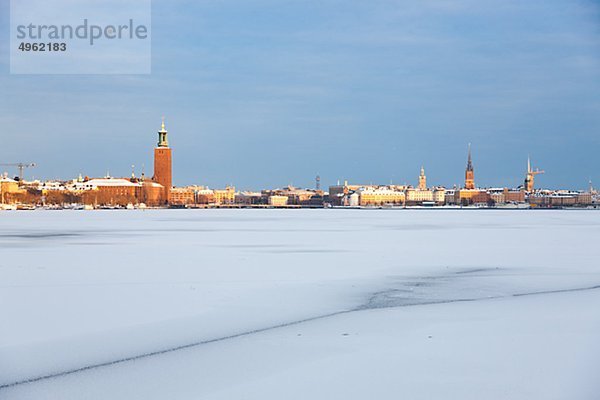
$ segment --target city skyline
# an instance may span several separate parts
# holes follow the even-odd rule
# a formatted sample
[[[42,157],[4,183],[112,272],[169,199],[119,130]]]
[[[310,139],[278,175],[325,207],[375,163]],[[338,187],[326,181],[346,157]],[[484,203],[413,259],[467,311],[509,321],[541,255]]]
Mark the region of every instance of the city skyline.
[[[152,179],[157,178],[158,182],[165,183],[163,187],[184,187],[190,185],[201,185],[205,183],[197,181],[182,185],[174,185],[171,169],[173,164],[171,152],[172,150],[167,139],[168,133],[165,122],[165,118],[163,115],[160,129],[158,133],[158,141],[154,150],[154,174],[148,172],[144,163],[137,171],[134,163],[130,167],[131,177],[148,177]],[[425,173],[425,166],[421,165],[419,174],[416,179],[416,184],[411,180],[383,182],[353,182],[368,185],[401,185],[409,187],[427,188],[428,187],[462,188],[471,189],[480,188],[509,187],[505,185],[477,186],[475,179],[475,171],[472,153],[472,144],[468,142],[467,151],[467,157],[464,182],[447,185],[437,182],[427,187]],[[68,177],[59,177],[52,179],[37,179],[32,172],[29,178],[25,173],[28,169],[38,167],[37,163],[28,163],[17,162],[13,163],[0,163],[0,168],[10,168],[18,170],[18,174],[11,174],[6,171],[0,173],[0,175],[22,179],[49,181],[67,181],[73,179],[75,175]],[[513,189],[522,188],[532,191],[534,187],[533,183],[535,175],[546,173],[538,168],[532,168],[531,158],[528,154],[526,168],[523,175],[525,177],[520,184],[513,187]],[[105,175],[91,175],[79,171],[79,177],[97,178],[101,177],[110,178],[127,178],[127,174],[119,175],[111,174],[109,167]],[[317,173],[313,179],[313,185],[298,186],[289,181],[288,188],[293,186],[320,189],[322,180],[321,174]],[[169,169],[167,178],[157,177],[156,173],[165,167]],[[348,182],[347,177],[323,186],[339,185],[343,182]],[[168,151],[167,160],[163,161],[157,161],[163,158],[164,151]],[[265,188],[254,188],[244,187],[245,190],[260,190]],[[587,189],[594,183],[589,179],[588,186],[582,189]],[[226,183],[221,186],[235,186],[235,183]],[[158,172],[160,177],[166,172]],[[557,188],[543,187],[546,189],[559,189]],[[285,183],[277,187],[286,187]],[[565,189],[578,190],[573,188],[561,188]],[[166,162],[168,167],[164,166]]]
[[[154,163],[151,175],[142,174],[136,176],[133,165],[130,177],[115,177],[108,174],[104,177],[80,176],[76,179],[51,181],[33,181],[24,179],[24,169],[37,166],[32,163],[20,163],[11,165],[19,169],[19,176],[12,180],[5,175],[0,175],[1,208],[6,210],[61,209],[131,209],[152,207],[185,208],[218,208],[223,207],[246,208],[314,208],[349,207],[353,208],[396,207],[506,208],[511,209],[582,207],[597,208],[598,194],[590,181],[588,191],[574,191],[563,188],[548,189],[535,187],[535,176],[546,172],[533,167],[528,156],[524,183],[515,188],[501,187],[482,187],[477,185],[471,146],[469,142],[463,185],[450,188],[435,184],[428,186],[426,171],[421,165],[417,185],[406,184],[368,184],[344,181],[329,186],[328,190],[321,190],[321,178],[317,174],[314,187],[302,189],[291,185],[274,188],[267,187],[256,190],[236,190],[235,185],[226,185],[225,189],[212,189],[203,185],[173,186],[173,155],[169,140],[169,134],[163,116],[154,150]]]
[[[73,177],[78,174],[128,176],[133,164],[148,171],[153,161],[144,144],[153,142],[157,116],[167,115],[175,151],[173,169],[176,186],[200,183],[216,188],[230,183],[245,189],[288,185],[313,187],[315,174],[320,174],[324,188],[340,180],[369,183],[415,183],[420,165],[426,166],[429,182],[450,187],[463,181],[465,143],[473,143],[478,185],[515,187],[522,184],[528,154],[535,165],[547,171],[539,183],[545,187],[587,188],[589,180],[600,181],[599,141],[600,113],[600,42],[597,28],[598,4],[587,1],[478,2],[465,0],[423,4],[411,2],[376,1],[368,4],[325,2],[284,3],[263,0],[244,3],[202,3],[153,1],[153,67],[151,75],[82,76],[8,75],[8,40],[0,40],[0,84],[4,94],[0,100],[0,124],[3,130],[0,162],[35,162],[39,166],[27,174],[45,179]],[[8,38],[8,0],[0,0],[0,33]]]

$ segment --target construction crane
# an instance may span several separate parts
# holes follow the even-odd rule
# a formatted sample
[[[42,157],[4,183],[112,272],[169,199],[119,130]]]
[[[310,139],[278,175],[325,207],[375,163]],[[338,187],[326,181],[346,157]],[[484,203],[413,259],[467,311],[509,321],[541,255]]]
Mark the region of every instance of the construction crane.
[[[34,163],[0,163],[0,166],[10,166],[17,167],[19,171],[19,181],[22,182],[23,180],[23,173],[25,168],[32,168],[36,166],[36,164]]]
[[[530,159],[528,156],[527,167],[527,172],[524,184],[526,192],[532,192],[534,188],[534,180],[535,176],[539,174],[543,174],[545,171],[541,171],[538,169],[533,170],[531,167]]]

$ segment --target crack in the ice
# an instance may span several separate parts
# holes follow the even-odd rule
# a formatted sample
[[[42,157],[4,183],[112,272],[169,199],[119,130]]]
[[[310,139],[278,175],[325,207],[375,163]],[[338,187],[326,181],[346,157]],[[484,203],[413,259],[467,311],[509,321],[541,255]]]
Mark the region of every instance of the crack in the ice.
[[[472,269],[468,269],[460,271],[455,272],[455,274],[459,275],[462,274],[469,274],[481,272],[486,272],[490,271],[486,268],[476,268]]]
[[[388,306],[375,305],[368,306],[376,296],[383,295],[390,292],[390,290],[377,292],[372,295],[367,304],[351,309],[339,311],[303,319],[270,326],[212,339],[205,340],[128,357],[101,363],[93,364],[69,370],[43,375],[3,384],[0,384],[0,391],[9,388],[66,376],[90,370],[102,368],[169,353],[200,346],[224,341],[305,323],[350,313],[375,309],[388,308],[395,308],[428,305],[478,301],[505,298],[584,291],[595,290],[600,289],[600,285],[594,285],[585,287],[518,293],[513,294],[481,297],[438,300],[426,300],[416,303],[397,304]],[[411,300],[406,297],[405,300]]]

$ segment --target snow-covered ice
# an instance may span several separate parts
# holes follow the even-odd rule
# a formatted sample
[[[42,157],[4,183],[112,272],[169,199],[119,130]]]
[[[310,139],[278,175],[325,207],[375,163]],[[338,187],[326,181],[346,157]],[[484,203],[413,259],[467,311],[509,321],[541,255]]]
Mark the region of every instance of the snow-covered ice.
[[[141,211],[47,211],[0,213],[0,399],[281,399],[332,398],[589,399],[599,398],[600,312],[600,213],[594,211],[390,210],[149,210]]]

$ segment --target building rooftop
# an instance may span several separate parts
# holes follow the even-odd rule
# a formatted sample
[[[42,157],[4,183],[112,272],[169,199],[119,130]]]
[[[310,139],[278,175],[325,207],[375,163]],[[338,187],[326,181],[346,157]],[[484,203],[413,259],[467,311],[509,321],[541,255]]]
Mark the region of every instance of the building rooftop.
[[[109,186],[114,187],[135,187],[142,186],[138,183],[134,183],[127,179],[119,178],[95,178],[85,182],[88,186],[89,185],[100,187],[104,186],[105,187]]]

